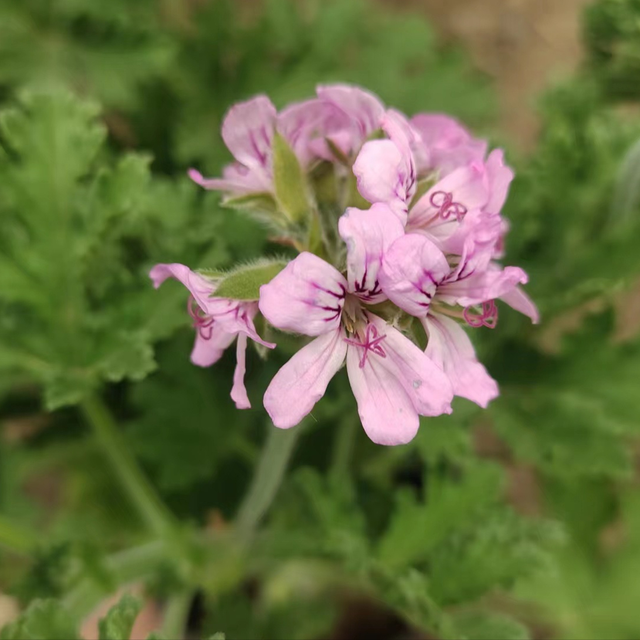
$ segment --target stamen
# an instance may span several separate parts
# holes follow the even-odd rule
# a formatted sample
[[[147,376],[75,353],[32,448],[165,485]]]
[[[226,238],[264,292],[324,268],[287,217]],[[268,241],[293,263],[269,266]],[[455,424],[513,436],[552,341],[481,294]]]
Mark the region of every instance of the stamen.
[[[471,326],[475,328],[483,326],[492,329],[496,327],[498,319],[498,310],[493,299],[482,303],[482,310],[480,314],[475,314],[471,306],[465,308],[463,312],[463,316],[466,322]]]
[[[364,341],[360,342],[354,339],[344,338],[347,343],[364,349],[359,365],[360,368],[364,368],[369,351],[370,351],[381,357],[386,358],[386,354],[380,343],[386,338],[386,334],[379,335],[376,327],[372,324],[368,324],[366,329]]]
[[[190,296],[187,305],[188,314],[193,318],[193,326],[198,332],[201,338],[205,340],[209,340],[212,338],[213,332],[214,319],[203,311],[192,296]]]
[[[438,214],[442,219],[447,220],[451,215],[455,216],[458,222],[460,222],[463,216],[467,213],[467,209],[463,204],[453,201],[452,193],[443,191],[437,191],[432,194],[430,198],[430,202],[432,206],[439,209]]]

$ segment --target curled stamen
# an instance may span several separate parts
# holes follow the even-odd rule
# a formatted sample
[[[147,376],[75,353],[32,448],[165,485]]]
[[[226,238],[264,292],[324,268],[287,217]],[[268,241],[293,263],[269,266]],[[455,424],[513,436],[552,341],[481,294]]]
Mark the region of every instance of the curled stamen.
[[[386,334],[379,335],[376,327],[372,324],[368,324],[366,330],[364,340],[363,342],[353,339],[345,338],[345,342],[354,346],[360,347],[364,349],[359,365],[360,368],[364,368],[369,351],[370,351],[381,357],[386,358],[386,354],[380,343],[386,338]]]
[[[460,222],[463,216],[467,213],[467,209],[463,204],[453,201],[452,192],[437,191],[432,194],[430,198],[430,202],[433,207],[438,208],[438,214],[442,219],[447,220],[451,215],[455,216],[458,222]]]
[[[198,332],[201,338],[205,340],[210,340],[213,334],[213,329],[214,319],[203,311],[191,295],[188,300],[187,307],[188,312],[193,320],[193,326]]]
[[[493,299],[482,303],[482,310],[480,314],[475,314],[470,306],[465,308],[463,312],[463,316],[466,322],[471,326],[475,328],[483,326],[492,329],[496,327],[498,319],[498,309]]]

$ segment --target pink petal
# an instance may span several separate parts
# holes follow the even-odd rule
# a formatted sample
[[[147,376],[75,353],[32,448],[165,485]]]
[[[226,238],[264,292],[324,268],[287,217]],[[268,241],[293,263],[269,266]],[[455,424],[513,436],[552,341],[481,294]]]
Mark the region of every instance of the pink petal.
[[[486,163],[486,167],[490,188],[490,193],[489,198],[485,206],[485,210],[490,213],[496,214],[500,212],[506,200],[510,184],[514,177],[514,171],[504,164],[504,152],[499,149],[495,149],[489,156]]]
[[[419,134],[425,147],[430,150],[429,165],[423,159],[418,166],[423,171],[429,168],[438,170],[443,177],[455,169],[473,162],[482,161],[486,155],[487,145],[485,141],[474,139],[469,133],[456,119],[440,114],[418,114],[410,120],[411,127]]]
[[[436,416],[445,413],[451,413],[451,402],[453,398],[453,390],[447,377],[437,365],[416,345],[399,331],[386,323],[382,318],[369,313],[368,317],[370,322],[376,327],[378,334],[386,336],[381,345],[387,357],[383,359],[373,354],[367,359],[378,363],[400,381],[405,391],[411,399],[416,410],[420,415],[429,416]]]
[[[517,287],[500,296],[500,299],[517,311],[527,316],[531,319],[533,324],[538,324],[540,320],[539,312],[535,304],[530,298],[522,289],[521,287]]]
[[[278,372],[265,392],[264,405],[276,426],[282,428],[289,428],[294,426],[310,413],[314,406],[325,393],[328,383],[343,364],[347,349],[344,330],[340,327],[318,337],[295,354]]]
[[[233,300],[222,298],[211,297],[208,302],[206,310],[208,314],[215,320],[216,326],[220,326],[226,331],[232,333],[243,333],[259,344],[271,349],[276,346],[274,343],[266,342],[258,335],[253,321],[258,312],[258,303],[253,301],[249,302]]]
[[[358,412],[365,431],[373,442],[383,445],[396,445],[408,443],[415,437],[419,427],[419,417],[411,399],[400,381],[377,360],[369,359],[364,367],[360,368],[360,355],[357,348],[350,346],[347,352],[347,368],[350,384],[358,405]]]
[[[347,117],[352,124],[352,137],[350,143],[350,151],[357,151],[369,135],[379,128],[384,112],[384,107],[380,100],[373,94],[358,87],[342,84],[326,85],[318,86],[316,92],[319,99],[331,105],[338,107]]]
[[[519,284],[526,284],[528,277],[524,271],[517,267],[507,267],[503,269],[495,267],[464,276],[455,281],[442,285],[438,290],[438,297],[447,304],[466,306],[478,304],[508,295]]]
[[[477,361],[472,343],[462,327],[453,320],[441,314],[430,313],[423,322],[429,338],[426,354],[445,372],[451,382],[455,395],[466,398],[485,408],[491,400],[499,395],[498,385],[488,373],[483,365]]]
[[[218,361],[222,356],[224,352],[231,344],[236,337],[236,334],[229,333],[221,329],[215,323],[211,329],[211,338],[205,339],[197,330],[194,346],[191,355],[191,361],[194,365],[202,367],[209,367]]]
[[[206,311],[212,294],[215,289],[215,285],[200,275],[194,272],[184,265],[176,263],[170,264],[157,264],[151,270],[149,275],[153,282],[154,287],[157,288],[167,279],[171,277],[181,282],[189,291],[201,308]]]
[[[431,301],[440,282],[448,275],[450,268],[445,256],[432,241],[420,234],[407,234],[394,242],[385,253],[381,269],[378,276],[382,290],[390,300],[408,313],[419,317],[426,315]]]
[[[259,306],[261,312],[272,325],[283,330],[314,336],[333,331],[339,326],[347,285],[346,280],[335,268],[320,258],[308,252],[303,252],[295,259],[269,283],[261,287]]]
[[[490,192],[487,171],[483,163],[475,162],[457,169],[438,182],[415,203],[409,214],[409,228],[414,229],[424,228],[429,225],[436,225],[455,220],[455,216],[446,212],[440,204],[444,197],[442,194],[447,194],[452,204],[460,206],[467,212],[473,209],[483,208],[489,199]]]
[[[342,130],[348,129],[352,124],[346,114],[334,105],[318,99],[312,99],[303,102],[292,104],[281,112],[278,116],[278,130],[288,141],[302,165],[306,166],[318,157],[331,160],[332,154],[327,145],[325,138],[338,134]]]
[[[244,377],[246,372],[246,360],[247,338],[246,334],[239,334],[237,342],[237,361],[233,379],[233,386],[230,394],[238,409],[247,409],[251,408],[244,381]]]
[[[353,172],[357,179],[358,192],[369,202],[388,204],[401,222],[406,224],[409,198],[406,190],[403,185],[405,175],[408,171],[407,160],[395,143],[390,140],[376,140],[365,143],[362,148],[353,166]]]
[[[379,288],[378,274],[384,254],[392,243],[404,234],[403,225],[385,204],[375,204],[367,211],[349,207],[339,221],[339,232],[347,247],[347,267],[349,291],[356,293],[363,300],[370,303],[376,303],[386,299]]]
[[[235,105],[229,110],[224,119],[222,126],[222,137],[226,145],[238,162],[247,167],[267,170],[270,166],[272,144],[277,112],[270,100],[266,96],[260,95],[249,100]]]

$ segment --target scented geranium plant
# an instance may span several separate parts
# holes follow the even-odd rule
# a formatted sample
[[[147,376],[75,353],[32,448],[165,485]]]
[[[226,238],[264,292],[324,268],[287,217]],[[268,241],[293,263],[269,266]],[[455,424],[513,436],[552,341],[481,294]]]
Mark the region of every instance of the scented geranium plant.
[[[203,188],[222,191],[226,206],[247,209],[269,225],[279,243],[295,248],[300,254],[292,260],[268,260],[223,274],[191,271],[183,265],[159,264],[150,273],[156,287],[172,276],[187,286],[196,335],[192,361],[201,367],[215,363],[237,335],[238,348],[232,395],[238,409],[250,407],[244,384],[247,338],[264,347],[275,348],[258,335],[253,322],[258,312],[276,329],[312,338],[278,372],[265,392],[264,405],[277,428],[291,428],[308,415],[325,393],[329,382],[345,364],[364,430],[375,443],[391,445],[408,443],[418,432],[419,417],[450,413],[454,394],[484,407],[499,395],[498,385],[478,360],[466,329],[497,328],[499,300],[538,322],[538,310],[519,285],[527,283],[527,274],[519,267],[501,266],[508,223],[501,214],[513,175],[499,149],[487,154],[487,143],[472,137],[455,119],[439,114],[419,114],[411,118],[384,105],[376,96],[359,87],[344,85],[319,86],[315,97],[278,111],[264,95],[232,107],[222,125],[222,138],[236,161],[225,168],[221,178],[205,178],[193,168],[189,176]]]

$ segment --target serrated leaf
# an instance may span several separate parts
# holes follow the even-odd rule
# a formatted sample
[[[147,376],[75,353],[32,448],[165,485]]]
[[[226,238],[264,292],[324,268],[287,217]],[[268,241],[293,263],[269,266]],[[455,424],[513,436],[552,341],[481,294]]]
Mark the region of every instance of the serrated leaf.
[[[273,169],[276,198],[281,209],[292,222],[297,223],[302,222],[309,213],[311,208],[306,177],[295,154],[287,142],[280,134],[276,133],[273,140]]]
[[[129,594],[125,594],[116,605],[111,608],[105,617],[99,621],[99,640],[129,640],[136,619],[142,607],[141,601]]]
[[[78,637],[76,627],[61,603],[55,600],[36,600],[28,608],[16,621],[0,629],[0,640],[74,640]]]
[[[118,382],[126,378],[136,381],[142,380],[150,373],[156,369],[157,365],[154,356],[153,348],[148,344],[144,338],[128,334],[117,336],[117,342],[112,343],[108,356],[99,362],[98,369],[108,381]]]
[[[397,506],[389,528],[379,542],[377,555],[384,564],[390,567],[403,567],[425,558],[441,542],[459,528],[464,526],[475,518],[479,509],[496,502],[502,483],[502,476],[498,468],[489,464],[481,464],[469,470],[458,482],[431,480],[426,503],[419,502],[412,492],[406,491],[397,493]]]
[[[272,261],[270,262],[261,262],[257,264],[238,268],[221,279],[215,291],[215,297],[228,298],[236,300],[258,300],[261,286],[268,283],[286,267],[287,263],[284,261]]]

